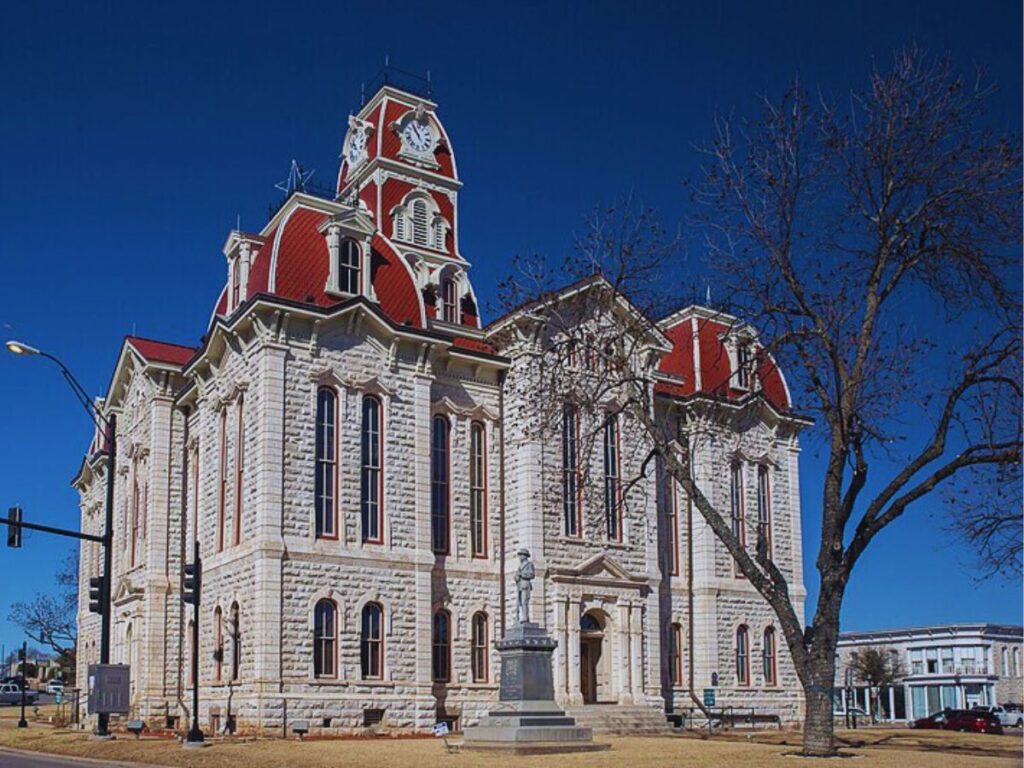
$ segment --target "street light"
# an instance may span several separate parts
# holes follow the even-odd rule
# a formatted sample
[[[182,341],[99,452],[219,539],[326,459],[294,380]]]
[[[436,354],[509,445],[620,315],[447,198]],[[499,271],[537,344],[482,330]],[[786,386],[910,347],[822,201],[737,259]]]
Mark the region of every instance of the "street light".
[[[102,541],[104,555],[103,562],[101,605],[101,631],[100,664],[110,664],[111,614],[112,538],[114,507],[114,479],[116,468],[116,416],[112,413],[108,418],[100,413],[84,388],[62,361],[56,357],[20,341],[8,340],[5,347],[12,353],[18,355],[37,355],[53,361],[60,369],[64,378],[96,427],[105,433],[108,459],[106,493],[105,526]],[[102,712],[98,716],[96,736],[109,737],[109,714]]]

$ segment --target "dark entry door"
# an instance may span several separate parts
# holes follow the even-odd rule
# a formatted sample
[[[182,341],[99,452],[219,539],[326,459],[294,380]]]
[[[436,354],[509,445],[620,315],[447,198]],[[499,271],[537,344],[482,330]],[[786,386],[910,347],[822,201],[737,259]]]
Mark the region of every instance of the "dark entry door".
[[[592,704],[597,702],[597,677],[596,670],[600,652],[599,645],[601,639],[583,638],[581,642],[581,691],[584,703]]]

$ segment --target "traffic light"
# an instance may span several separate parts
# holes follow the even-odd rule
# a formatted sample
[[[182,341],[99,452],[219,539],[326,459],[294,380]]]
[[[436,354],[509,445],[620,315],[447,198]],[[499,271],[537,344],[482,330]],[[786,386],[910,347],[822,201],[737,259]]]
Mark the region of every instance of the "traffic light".
[[[22,529],[20,524],[22,520],[22,511],[19,506],[15,506],[8,509],[7,546],[11,548],[20,548],[22,544]]]
[[[201,580],[201,566],[199,562],[185,564],[182,595],[183,602],[194,605],[198,605],[199,601]]]
[[[103,587],[104,581],[103,577],[91,577],[89,583],[89,612],[101,614],[104,613],[103,598]]]

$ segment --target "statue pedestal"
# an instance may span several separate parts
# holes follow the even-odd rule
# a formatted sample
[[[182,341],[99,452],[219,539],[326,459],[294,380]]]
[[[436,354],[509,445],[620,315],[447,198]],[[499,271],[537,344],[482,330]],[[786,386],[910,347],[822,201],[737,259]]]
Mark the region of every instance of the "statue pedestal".
[[[517,754],[544,754],[593,751],[607,749],[608,745],[594,743],[592,729],[576,725],[574,718],[566,716],[554,701],[552,670],[552,655],[557,643],[532,621],[514,625],[496,645],[501,657],[501,670],[499,702],[477,726],[466,728],[464,749],[491,750]]]

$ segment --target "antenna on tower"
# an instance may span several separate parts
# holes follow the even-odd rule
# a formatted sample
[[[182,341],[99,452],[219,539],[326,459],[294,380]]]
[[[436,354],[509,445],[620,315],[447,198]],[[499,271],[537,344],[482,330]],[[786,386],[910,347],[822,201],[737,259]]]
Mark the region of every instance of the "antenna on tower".
[[[300,164],[294,159],[292,159],[288,177],[274,186],[288,195],[294,192],[305,192],[308,181],[316,171],[314,170],[306,172]]]
[[[236,214],[236,231],[241,231],[240,218],[240,214]]]
[[[706,306],[711,307],[711,294],[710,285],[709,281],[706,285],[706,297],[705,302]]]

